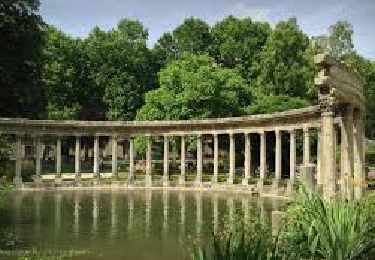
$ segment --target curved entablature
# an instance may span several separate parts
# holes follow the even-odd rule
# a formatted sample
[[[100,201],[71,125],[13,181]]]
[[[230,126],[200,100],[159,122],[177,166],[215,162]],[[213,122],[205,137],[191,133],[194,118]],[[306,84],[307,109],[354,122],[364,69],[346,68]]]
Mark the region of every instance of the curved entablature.
[[[271,114],[254,115],[250,116],[213,119],[195,120],[157,121],[85,121],[63,120],[36,120],[0,118],[0,131],[4,133],[20,133],[49,135],[64,134],[93,135],[91,134],[104,135],[112,134],[125,135],[151,134],[149,135],[192,133],[211,134],[216,131],[225,132],[241,132],[274,131],[275,129],[284,130],[299,129],[304,126],[313,127],[319,127],[320,121],[320,114],[318,106],[312,106],[301,109],[297,109]]]
[[[342,105],[350,105],[363,111],[365,106],[365,101],[361,79],[357,72],[350,68],[346,65],[325,54],[320,54],[315,56],[315,63],[318,69],[318,73],[315,79],[315,86],[317,87],[319,99],[322,110],[338,108]]]

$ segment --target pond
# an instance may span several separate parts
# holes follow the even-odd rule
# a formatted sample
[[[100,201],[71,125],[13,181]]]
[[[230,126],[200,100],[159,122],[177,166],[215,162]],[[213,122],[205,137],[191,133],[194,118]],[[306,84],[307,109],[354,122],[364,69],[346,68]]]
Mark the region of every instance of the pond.
[[[52,250],[88,252],[90,256],[81,255],[76,259],[189,259],[189,249],[193,243],[209,243],[212,239],[212,233],[220,231],[223,227],[236,218],[249,218],[250,214],[255,214],[271,225],[271,214],[273,210],[280,210],[284,203],[280,200],[255,197],[251,197],[247,194],[225,193],[219,193],[204,191],[153,191],[149,190],[117,191],[103,190],[99,191],[54,191],[14,192],[1,210],[1,219],[0,230],[11,234],[16,243],[12,250],[30,250],[34,248],[42,252]]]

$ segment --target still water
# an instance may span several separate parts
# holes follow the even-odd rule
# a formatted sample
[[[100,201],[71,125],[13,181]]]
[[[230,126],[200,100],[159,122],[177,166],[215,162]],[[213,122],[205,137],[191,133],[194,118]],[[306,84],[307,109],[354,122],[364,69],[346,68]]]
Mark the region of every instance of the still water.
[[[0,214],[1,221],[0,230],[10,232],[18,241],[14,247],[18,250],[29,250],[35,248],[39,250],[71,250],[86,251],[90,253],[90,257],[78,257],[81,259],[189,259],[189,249],[193,243],[211,243],[213,232],[218,232],[231,221],[238,217],[249,218],[250,214],[254,214],[259,211],[259,216],[271,225],[271,212],[281,208],[284,202],[241,194],[220,193],[193,191],[139,191],[56,191],[12,193],[5,206],[1,209]]]

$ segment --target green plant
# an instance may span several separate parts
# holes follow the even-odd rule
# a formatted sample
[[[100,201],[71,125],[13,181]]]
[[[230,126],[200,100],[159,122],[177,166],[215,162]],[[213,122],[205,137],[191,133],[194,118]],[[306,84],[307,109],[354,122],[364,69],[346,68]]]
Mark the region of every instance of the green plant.
[[[369,197],[359,201],[346,201],[338,200],[326,201],[318,194],[309,195],[302,188],[298,199],[288,207],[282,241],[284,251],[289,252],[293,255],[289,258],[304,259],[325,259],[329,260],[354,259],[367,259],[375,254],[374,247],[375,243],[374,236],[375,232],[374,197]]]

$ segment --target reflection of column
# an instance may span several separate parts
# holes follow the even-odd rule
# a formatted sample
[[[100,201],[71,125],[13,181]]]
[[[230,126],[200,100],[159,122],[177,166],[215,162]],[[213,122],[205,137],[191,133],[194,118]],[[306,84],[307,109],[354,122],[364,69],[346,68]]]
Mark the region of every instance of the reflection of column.
[[[56,147],[56,178],[61,178],[61,136],[57,135]]]
[[[152,194],[151,190],[146,190],[145,199],[145,217],[146,217],[145,221],[146,237],[149,237],[151,223],[151,219],[152,203]]]
[[[80,193],[78,192],[76,192],[74,198],[74,219],[73,230],[76,237],[80,236],[79,235],[79,220],[80,202]]]
[[[92,231],[95,235],[97,232],[98,225],[99,209],[99,194],[96,192],[94,192],[93,195],[93,209],[92,213],[93,221]]]
[[[218,230],[218,194],[215,193],[212,198],[213,200],[213,228],[214,234],[217,234]]]
[[[244,185],[248,185],[250,177],[251,165],[251,137],[250,133],[244,133],[245,141],[244,167],[244,179],[242,180],[242,184]]]
[[[42,195],[41,193],[37,193],[34,197],[35,207],[35,223],[36,221],[35,227],[36,239],[39,239],[40,233],[41,223],[40,208],[42,201]]]
[[[234,222],[234,201],[232,196],[228,196],[230,197],[227,197],[228,214],[228,217],[230,225],[232,225]]]
[[[58,233],[60,229],[61,225],[61,207],[62,195],[61,193],[57,193],[56,195],[55,193],[55,232]]]
[[[218,181],[218,176],[219,158],[219,148],[218,135],[216,132],[214,135],[213,133],[214,143],[214,159],[213,157],[214,163],[214,172],[212,180],[212,184],[216,184]]]
[[[80,176],[80,136],[75,136],[75,176],[76,180],[79,180]]]
[[[303,160],[303,165],[306,166],[310,163],[310,139],[309,130],[308,126],[304,126],[303,128],[304,142]]]
[[[265,132],[263,131],[261,132],[260,133],[260,181],[263,182],[265,178],[266,170],[266,139]]]
[[[180,167],[181,173],[179,179],[179,184],[180,186],[184,186],[185,184],[185,177],[186,167],[185,163],[186,153],[186,144],[185,135],[182,135],[181,138],[181,146],[180,163],[181,163]]]
[[[246,224],[249,223],[250,218],[249,213],[249,198],[246,196],[245,195],[242,199],[242,207],[244,219],[244,223]]]
[[[134,206],[134,200],[132,196],[128,192],[128,196],[127,194],[129,200],[128,203],[128,234],[130,234],[132,232],[133,228],[133,222]]]
[[[200,238],[202,229],[202,194],[203,193],[199,192],[195,194],[196,204],[196,230],[198,238]]]
[[[112,176],[116,178],[117,180],[118,176],[117,159],[117,136],[112,136],[111,140],[112,146]]]
[[[229,155],[229,172],[228,181],[226,181],[230,184],[234,184],[233,183],[235,172],[235,140],[234,135],[235,134],[231,133],[229,135],[230,148]]]
[[[22,178],[21,174],[22,170],[22,143],[21,136],[19,135],[16,136],[15,155],[15,160],[16,158],[15,165],[15,174],[14,183],[17,189],[22,187]]]
[[[94,178],[98,179],[100,178],[99,167],[99,137],[100,136],[96,135],[94,137],[94,164],[93,168],[94,174]]]
[[[168,219],[169,201],[169,192],[167,190],[163,190],[163,234],[166,238],[168,231]]]
[[[147,142],[146,159],[146,169],[145,182],[147,187],[153,186],[152,185],[152,179],[151,175],[152,169],[152,143],[151,136],[147,136]]]
[[[134,157],[135,153],[134,148],[134,137],[131,136],[129,139],[129,171],[128,180],[128,184],[132,184],[134,180]]]
[[[117,229],[117,212],[116,208],[117,208],[116,198],[116,194],[113,192],[112,191],[111,198],[111,235],[113,239],[116,235]]]
[[[353,148],[354,162],[354,199],[360,199],[363,195],[363,188],[365,181],[364,155],[365,146],[364,137],[364,129],[363,116],[361,111],[357,110],[354,117],[354,144]]]
[[[185,209],[186,211],[185,204],[185,193],[183,192],[179,192],[178,196],[179,200],[180,208],[180,230],[182,236],[185,232]]]
[[[163,186],[168,186],[169,184],[169,139],[167,135],[164,135],[164,145],[163,168]]]
[[[202,136],[203,135],[199,134],[197,136],[197,174],[195,182],[195,186],[200,187],[202,186],[202,169],[203,165],[202,150]]]

